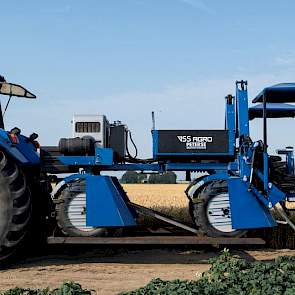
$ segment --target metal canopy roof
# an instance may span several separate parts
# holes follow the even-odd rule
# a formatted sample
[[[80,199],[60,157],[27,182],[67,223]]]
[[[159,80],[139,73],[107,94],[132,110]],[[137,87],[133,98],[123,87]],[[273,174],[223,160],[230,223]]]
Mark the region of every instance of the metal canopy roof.
[[[272,118],[295,117],[295,105],[286,104],[280,103],[267,103],[266,106],[266,111],[267,109],[266,116],[268,118]],[[263,116],[263,104],[259,104],[257,105],[249,108],[249,120],[253,120],[255,118],[262,118]]]
[[[288,103],[295,102],[295,83],[280,83],[282,84],[278,84],[268,87],[264,88],[253,100],[252,102],[254,103],[259,102],[263,102],[263,96],[267,97],[266,98],[266,102],[273,103],[281,103],[286,102]]]

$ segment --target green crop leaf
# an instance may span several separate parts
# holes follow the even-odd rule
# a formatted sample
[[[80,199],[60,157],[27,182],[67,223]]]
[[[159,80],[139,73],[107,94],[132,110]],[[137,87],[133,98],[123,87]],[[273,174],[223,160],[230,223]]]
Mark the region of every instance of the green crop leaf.
[[[219,256],[210,260],[211,268],[201,276],[200,280],[194,281],[182,281],[178,280],[170,281],[163,281],[159,279],[152,280],[149,284],[142,288],[129,292],[120,294],[128,295],[157,294],[157,295],[184,294],[213,295],[237,295],[291,295],[295,295],[295,257],[279,257],[273,262],[248,262],[238,257],[231,256],[228,250],[224,249]]]
[[[55,289],[51,291],[47,288],[42,290],[41,289],[37,289],[33,290],[34,289],[29,289],[17,288],[11,289],[1,294],[2,295],[90,295],[91,291],[90,290],[82,289],[81,285],[77,283],[71,282],[65,282],[57,289]]]

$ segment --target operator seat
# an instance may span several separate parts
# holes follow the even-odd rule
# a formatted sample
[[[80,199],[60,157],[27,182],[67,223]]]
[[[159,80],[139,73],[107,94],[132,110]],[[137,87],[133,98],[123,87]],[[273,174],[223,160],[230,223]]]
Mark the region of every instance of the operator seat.
[[[280,156],[270,156],[269,159],[269,177],[270,181],[280,188],[283,192],[288,193],[295,193],[295,176],[293,172],[292,174],[288,171],[287,160],[284,161]]]

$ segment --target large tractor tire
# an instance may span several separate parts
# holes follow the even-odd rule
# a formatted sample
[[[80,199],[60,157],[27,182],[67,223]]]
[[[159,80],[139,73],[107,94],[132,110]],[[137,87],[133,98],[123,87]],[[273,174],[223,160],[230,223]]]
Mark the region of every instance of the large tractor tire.
[[[236,230],[232,228],[232,224],[230,206],[229,196],[227,182],[222,180],[211,182],[204,187],[198,196],[193,196],[195,197],[191,205],[191,213],[194,221],[201,235],[204,235],[212,237],[241,237],[248,232],[244,230]]]
[[[63,190],[57,200],[56,210],[57,214],[57,222],[59,227],[64,234],[68,236],[77,237],[90,237],[115,236],[119,236],[123,233],[121,228],[108,229],[88,226],[86,224],[86,191],[85,193],[86,186],[84,180],[79,180],[71,183],[66,187]]]
[[[0,150],[0,261],[5,259],[12,255],[23,243],[27,233],[31,217],[31,194],[27,184],[26,179],[20,169],[13,160],[8,157]]]

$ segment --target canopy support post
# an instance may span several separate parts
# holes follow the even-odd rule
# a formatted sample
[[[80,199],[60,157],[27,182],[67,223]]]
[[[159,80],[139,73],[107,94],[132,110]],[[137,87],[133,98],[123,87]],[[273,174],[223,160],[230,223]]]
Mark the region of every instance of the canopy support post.
[[[1,104],[1,100],[0,102],[0,128],[3,129],[4,129],[4,122],[2,109]]]
[[[263,94],[263,143],[264,141],[263,150],[263,172],[264,178],[263,176],[264,186],[264,191],[267,191],[268,189],[268,155],[267,151],[268,147],[267,142],[267,117],[266,100],[266,96],[267,95]]]

